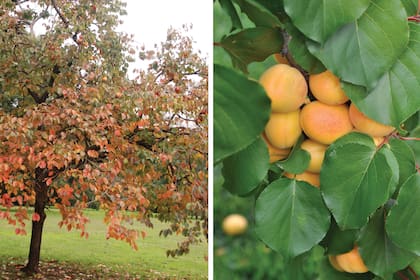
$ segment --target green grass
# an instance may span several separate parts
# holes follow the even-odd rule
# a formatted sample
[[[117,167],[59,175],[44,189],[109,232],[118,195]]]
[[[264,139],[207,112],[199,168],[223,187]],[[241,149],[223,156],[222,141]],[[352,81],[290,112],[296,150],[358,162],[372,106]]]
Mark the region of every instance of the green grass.
[[[57,224],[62,219],[57,209],[47,210],[47,218],[45,223],[41,251],[41,260],[56,260],[60,262],[68,262],[88,268],[99,268],[105,266],[115,271],[139,275],[161,274],[172,279],[206,279],[208,274],[208,265],[205,259],[208,244],[205,242],[192,245],[189,254],[174,258],[166,256],[166,250],[176,248],[177,243],[184,239],[180,236],[159,237],[160,230],[165,228],[165,224],[154,219],[154,229],[147,228],[142,224],[138,224],[138,229],[146,231],[147,235],[145,239],[138,239],[139,250],[135,251],[125,242],[105,238],[106,227],[103,222],[104,212],[89,209],[86,214],[90,219],[87,229],[89,236],[88,240],[80,237],[80,232],[76,231],[69,232],[65,229],[60,229]],[[28,236],[16,236],[13,228],[4,221],[0,219],[0,260],[9,257],[16,258],[24,263],[28,254],[30,238],[30,224],[27,228]]]

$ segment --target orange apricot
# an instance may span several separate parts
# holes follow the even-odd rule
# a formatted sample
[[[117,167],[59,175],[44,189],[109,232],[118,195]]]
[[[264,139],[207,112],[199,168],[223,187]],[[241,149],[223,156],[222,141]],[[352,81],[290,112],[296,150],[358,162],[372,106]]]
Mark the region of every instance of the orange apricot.
[[[336,260],[338,267],[339,267],[344,271],[350,273],[364,273],[368,271],[368,269],[362,259],[359,253],[358,248],[356,245],[352,250],[346,253],[338,255],[336,255]]]
[[[345,104],[339,105],[328,105],[318,101],[313,101],[302,108],[300,116],[300,122],[302,129],[309,138],[325,145],[329,145],[340,137],[352,131],[353,127],[348,114],[348,108]]]
[[[290,153],[291,149],[289,148],[283,149],[279,149],[273,146],[268,140],[264,132],[262,136],[262,137],[266,144],[268,149],[270,158],[269,162],[272,163],[287,158]]]
[[[318,173],[313,173],[305,171],[305,172],[299,174],[295,174],[287,172],[284,173],[284,176],[291,179],[295,179],[299,181],[304,181],[314,186],[319,188],[320,186],[320,178]]]
[[[264,88],[271,101],[271,108],[273,113],[286,113],[296,111],[305,101],[307,96],[308,88],[306,81],[304,77],[299,70],[286,64],[276,64],[265,71],[261,76],[259,82]]]
[[[316,99],[326,104],[331,105],[338,105],[343,104],[349,100],[344,91],[341,87],[339,78],[332,73],[332,72],[328,70],[318,74],[314,74],[309,76],[309,87],[312,93]]]
[[[315,173],[319,173],[324,159],[325,152],[328,147],[328,146],[315,141],[311,139],[307,139],[302,142],[301,147],[301,148],[309,153],[311,158],[310,161],[307,171]]]
[[[299,124],[300,114],[300,109],[292,112],[286,113],[272,113],[268,122],[265,128],[265,134],[268,141],[273,146],[278,149],[282,149],[291,148],[297,141],[302,132],[301,128]]]
[[[358,109],[354,103],[350,103],[349,116],[352,123],[356,129],[371,136],[384,136],[388,135],[393,132],[395,128],[378,122],[368,117]]]

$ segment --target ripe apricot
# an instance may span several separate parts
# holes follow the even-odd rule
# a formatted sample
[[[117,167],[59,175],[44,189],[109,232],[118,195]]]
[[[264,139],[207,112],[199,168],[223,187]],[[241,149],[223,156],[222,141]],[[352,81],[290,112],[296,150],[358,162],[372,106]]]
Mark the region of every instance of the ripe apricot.
[[[301,128],[299,124],[300,114],[300,109],[292,112],[286,113],[272,113],[268,122],[265,128],[265,134],[268,140],[275,148],[280,149],[284,149],[292,147],[297,141],[302,132]]]
[[[301,147],[301,148],[309,153],[311,158],[310,161],[307,171],[315,173],[319,173],[320,172],[325,153],[325,152],[328,147],[328,146],[317,142],[311,139],[307,139],[302,142]]]
[[[295,179],[299,181],[304,181],[314,186],[319,188],[320,186],[320,178],[318,173],[313,173],[306,171],[304,172],[299,174],[295,174],[287,172],[284,173],[284,176],[291,179]]]
[[[364,263],[359,253],[358,248],[356,245],[352,250],[346,253],[338,255],[336,255],[336,260],[338,267],[339,267],[344,271],[350,273],[364,273],[368,271],[368,269]]]
[[[270,158],[269,162],[271,163],[287,158],[291,150],[290,148],[283,149],[279,149],[273,146],[268,140],[264,132],[262,136],[266,144],[268,149]]]
[[[239,235],[245,232],[247,228],[248,224],[248,223],[247,219],[243,216],[239,214],[230,214],[223,219],[222,226],[223,231],[228,235]]]
[[[335,255],[329,255],[328,258],[330,263],[333,268],[340,272],[341,272],[345,271],[339,266],[337,262],[336,257]]]
[[[285,64],[276,64],[265,71],[261,76],[259,82],[264,88],[271,101],[271,106],[272,112],[279,113],[285,113],[295,111],[304,103],[307,96],[308,88],[305,78],[300,71],[295,68]]]
[[[341,87],[339,78],[328,70],[318,74],[314,74],[309,76],[309,87],[312,93],[316,99],[326,104],[331,105],[339,105],[344,103],[349,100],[344,91]]]
[[[353,127],[348,114],[348,108],[345,104],[339,105],[328,105],[318,101],[313,101],[303,107],[301,111],[300,122],[302,129],[309,138],[325,145],[329,145],[340,137],[352,131]]]
[[[390,134],[395,128],[378,122],[368,117],[358,109],[354,103],[351,103],[349,110],[349,116],[351,121],[355,128],[361,132],[368,134],[371,136],[385,136]]]

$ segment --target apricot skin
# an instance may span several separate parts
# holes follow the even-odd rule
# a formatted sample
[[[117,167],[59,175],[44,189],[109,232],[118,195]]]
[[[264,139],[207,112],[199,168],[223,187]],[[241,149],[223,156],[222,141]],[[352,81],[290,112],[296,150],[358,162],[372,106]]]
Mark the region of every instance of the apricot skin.
[[[286,172],[285,171],[284,176],[291,179],[295,179],[299,181],[304,181],[314,186],[319,188],[320,186],[320,178],[318,173],[313,173],[305,171],[305,172],[298,174],[294,174]]]
[[[314,74],[309,76],[309,87],[312,93],[316,99],[326,104],[331,105],[338,105],[343,104],[349,100],[344,91],[341,87],[339,78],[328,70],[318,74]]]
[[[291,149],[289,148],[283,149],[279,149],[273,146],[268,140],[264,132],[262,136],[262,137],[266,144],[268,149],[270,158],[269,162],[272,163],[287,158],[290,153]]]
[[[367,134],[373,137],[377,137],[386,136],[390,134],[395,129],[394,127],[379,123],[372,119],[368,117],[364,114],[352,103],[349,109],[349,116],[351,121],[355,128],[359,131]]]
[[[346,253],[338,255],[336,255],[336,260],[338,267],[339,267],[344,271],[350,273],[364,273],[368,271],[368,269],[364,263],[358,251],[358,247],[356,245],[352,250]]]
[[[285,113],[295,111],[305,102],[308,91],[308,87],[305,78],[297,69],[286,64],[276,64],[265,71],[261,76],[259,82],[264,88],[271,101],[271,110],[275,113]]]
[[[227,216],[223,220],[222,224],[222,228],[225,233],[230,236],[239,235],[245,232],[247,228],[248,224],[247,219],[243,216],[239,214],[231,214]]]
[[[268,140],[275,148],[280,149],[284,149],[291,148],[297,141],[302,132],[299,122],[300,110],[298,110],[288,113],[272,113],[268,122],[265,128],[265,134]]]
[[[332,143],[340,137],[352,131],[353,127],[348,114],[348,108],[345,104],[341,105],[328,105],[318,101],[313,101],[302,108],[300,116],[300,122],[302,129],[309,138],[323,144],[328,145]]]
[[[310,139],[307,139],[302,142],[301,147],[301,148],[309,153],[311,157],[309,165],[307,169],[307,171],[315,173],[319,173],[324,159],[325,152],[328,147],[327,145],[322,144]]]

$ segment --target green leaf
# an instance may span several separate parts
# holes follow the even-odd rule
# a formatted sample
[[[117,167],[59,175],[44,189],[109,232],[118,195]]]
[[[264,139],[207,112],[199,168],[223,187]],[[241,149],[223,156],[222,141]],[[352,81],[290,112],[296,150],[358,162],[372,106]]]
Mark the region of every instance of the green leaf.
[[[386,223],[386,230],[391,240],[398,246],[416,254],[416,255],[420,256],[420,181],[420,173],[418,172],[408,178],[401,188],[398,196],[396,205],[390,210]]]
[[[298,174],[302,173],[306,170],[309,165],[310,159],[310,155],[307,151],[300,148],[301,143],[303,142],[304,138],[302,135],[294,146],[291,152],[288,157],[284,160],[276,162],[276,165],[286,171],[294,174]]]
[[[341,230],[335,221],[332,216],[332,220],[330,228],[326,236],[322,242],[322,246],[326,247],[328,255],[336,255],[345,253],[351,251],[354,247],[354,243],[357,238],[358,230],[353,229],[347,230]]]
[[[398,59],[389,71],[383,75],[376,86],[368,94],[362,93],[355,95],[350,90],[349,97],[358,107],[370,117],[382,123],[391,125],[397,127],[412,115],[420,110],[420,94],[418,94],[420,87],[420,67],[417,66],[420,64],[420,25],[415,23],[410,23],[410,40],[407,49]]]
[[[309,50],[322,61],[325,66],[344,81],[355,84],[364,86],[368,88],[372,88],[376,85],[377,81],[384,73],[388,71],[407,46],[409,35],[409,31],[406,12],[400,1],[378,0],[372,0],[370,6],[360,18],[353,22],[346,25],[330,36],[328,40],[322,46],[313,42],[308,44]]]
[[[243,28],[238,12],[235,8],[232,1],[230,0],[219,0],[215,2],[214,3],[214,12],[218,1],[219,2],[220,2],[219,6],[230,16],[232,29],[241,29]],[[227,26],[222,22],[220,22],[217,18],[217,22],[215,19],[214,24],[215,22],[215,27],[222,28],[227,28],[228,24]],[[218,37],[215,37],[215,41],[216,40],[220,40],[220,38],[216,39]],[[230,32],[227,32],[223,34],[227,34]],[[230,28],[229,31],[231,30]]]
[[[225,181],[223,186],[233,194],[241,195],[245,195],[251,192],[259,185],[266,175],[270,166],[269,161],[269,155],[267,147],[263,139],[260,136],[256,141],[246,148],[239,152],[227,158],[223,162],[223,167],[222,171]]]
[[[215,1],[213,5],[213,15],[214,19],[213,30],[213,40],[217,42],[221,40],[224,36],[230,33],[233,25],[232,20],[227,12],[228,11],[230,11],[227,6],[225,9],[222,5],[222,2],[218,1]],[[226,2],[230,2],[231,1],[227,0]]]
[[[369,6],[371,0],[355,0],[351,1],[343,0],[317,0],[313,1],[301,0],[284,0],[284,8],[286,12],[292,20],[295,25],[309,38],[320,43],[324,42],[330,35],[337,31],[338,28],[359,18],[362,14]]]
[[[245,29],[233,35],[228,36],[221,41],[221,46],[231,55],[234,66],[247,74],[247,65],[255,61],[264,61],[269,56],[280,51],[283,43],[283,38],[280,30],[275,28],[261,27],[251,28]]]
[[[281,27],[282,25],[278,18],[268,9],[257,1],[251,0],[235,0],[240,7],[241,11],[247,15],[250,19],[250,20],[254,22],[256,26],[273,27]]]
[[[371,272],[384,278],[388,278],[395,272],[406,267],[411,262],[417,257],[414,254],[398,247],[390,240],[385,230],[385,216],[383,208],[381,208],[375,213],[366,226],[362,228],[357,243],[359,247],[359,252],[364,262]]]
[[[401,0],[401,1],[405,8],[408,15],[415,15],[417,13],[418,5],[418,0]]]
[[[321,61],[312,54],[308,50],[306,43],[307,38],[292,24],[286,24],[287,31],[290,36],[290,40],[288,45],[288,49],[294,61],[301,67],[311,74],[319,73],[325,71],[325,68]]]
[[[369,216],[374,213],[376,209],[387,201],[391,190],[397,185],[398,175],[398,165],[394,156],[390,150],[386,148],[377,149],[371,137],[367,135],[359,133],[351,133],[344,136],[329,146],[326,152],[320,175],[321,191],[325,202],[341,229],[353,229],[362,227],[367,221]]]
[[[324,258],[324,259],[319,267],[319,278],[316,280],[370,280],[374,278],[374,275],[370,273],[350,273],[340,272],[334,269],[331,265],[328,260],[328,258]]]
[[[256,232],[263,242],[273,249],[281,253],[287,259],[292,258],[309,250],[319,242],[320,242],[325,235],[330,225],[330,215],[322,200],[318,189],[305,182],[293,180],[286,178],[280,178],[267,186],[257,199],[255,212]]]
[[[415,161],[414,154],[412,150],[409,145],[405,141],[395,138],[391,138],[389,141],[389,146],[394,155],[395,156],[399,166],[399,179],[398,186],[401,186],[410,176],[416,172],[416,166]]]
[[[229,68],[216,64],[214,67],[214,159],[215,163],[245,148],[257,139],[262,133],[269,118],[270,112],[270,101],[262,87],[257,82],[249,80],[243,75]]]

